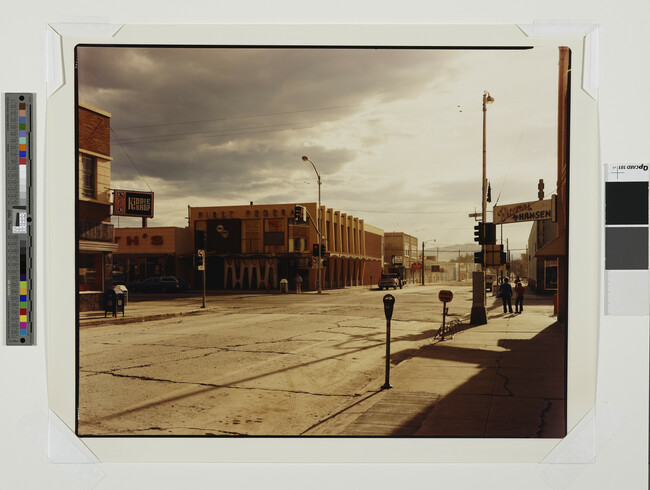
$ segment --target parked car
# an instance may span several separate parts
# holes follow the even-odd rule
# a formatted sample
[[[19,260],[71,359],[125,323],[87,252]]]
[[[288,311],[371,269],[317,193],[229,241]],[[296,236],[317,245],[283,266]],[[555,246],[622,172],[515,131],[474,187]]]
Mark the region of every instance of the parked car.
[[[492,292],[493,288],[493,284],[497,281],[497,275],[494,273],[485,273],[485,285],[486,291]]]
[[[385,289],[387,290],[391,287],[396,290],[398,286],[401,290],[402,286],[401,281],[399,275],[396,273],[382,273],[380,278],[378,282],[378,286],[379,290]]]
[[[186,282],[173,276],[157,276],[155,277],[151,277],[146,279],[137,285],[136,290],[142,293],[158,293],[181,292],[188,289]]]

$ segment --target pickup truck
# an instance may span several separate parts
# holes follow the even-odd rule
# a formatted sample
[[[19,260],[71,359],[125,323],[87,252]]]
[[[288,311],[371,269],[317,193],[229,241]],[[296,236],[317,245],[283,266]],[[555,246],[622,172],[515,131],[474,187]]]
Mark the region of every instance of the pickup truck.
[[[397,289],[397,287],[402,288],[402,284],[398,274],[396,273],[385,273],[387,274],[382,273],[380,278],[378,282],[378,286],[379,290],[385,289],[387,290],[392,287],[393,289]]]

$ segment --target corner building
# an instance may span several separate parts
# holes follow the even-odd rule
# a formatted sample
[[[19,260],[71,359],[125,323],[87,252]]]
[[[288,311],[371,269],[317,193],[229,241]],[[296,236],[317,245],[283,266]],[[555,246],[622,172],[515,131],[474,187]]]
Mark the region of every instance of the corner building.
[[[114,241],[114,227],[111,223],[111,183],[110,128],[111,114],[107,112],[85,104],[80,103],[77,108],[78,132],[78,143],[77,166],[78,179],[76,235],[78,248],[76,258],[77,279],[80,311],[98,310],[103,308],[103,293],[112,287],[112,269],[113,253],[118,249]]]
[[[280,279],[288,279],[290,289],[295,288],[295,275],[299,273],[303,280],[303,289],[317,290],[318,258],[313,256],[313,246],[318,243],[318,234],[311,222],[304,224],[294,224],[294,209],[296,204],[304,206],[313,220],[317,221],[317,203],[298,203],[292,204],[282,204],[200,207],[189,207],[189,223],[195,255],[200,248],[206,250],[206,281],[208,289],[278,289]],[[321,206],[323,243],[325,247],[324,265],[322,269],[323,289],[370,284],[370,277],[379,278],[383,261],[383,230],[365,224],[363,220],[345,213]]]

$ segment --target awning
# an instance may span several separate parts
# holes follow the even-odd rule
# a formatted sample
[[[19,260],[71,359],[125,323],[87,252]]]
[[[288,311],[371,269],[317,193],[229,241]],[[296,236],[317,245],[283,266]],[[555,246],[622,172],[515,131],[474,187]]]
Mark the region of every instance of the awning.
[[[79,251],[105,252],[113,252],[117,250],[118,244],[110,242],[89,241],[85,240],[79,240]]]
[[[564,235],[559,236],[547,244],[537,251],[534,255],[539,258],[552,257],[564,257],[566,254],[566,248],[565,244],[566,240]]]

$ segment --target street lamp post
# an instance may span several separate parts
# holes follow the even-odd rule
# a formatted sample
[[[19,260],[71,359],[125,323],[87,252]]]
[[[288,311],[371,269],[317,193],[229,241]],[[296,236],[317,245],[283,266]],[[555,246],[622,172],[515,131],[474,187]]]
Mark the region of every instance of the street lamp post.
[[[487,323],[487,312],[485,307],[486,301],[485,273],[486,269],[486,252],[485,244],[481,244],[482,265],[481,271],[473,274],[473,302],[470,321],[473,324],[479,325]],[[482,108],[483,112],[483,134],[482,173],[482,205],[481,222],[484,231],[485,229],[486,217],[487,197],[486,186],[487,188],[486,167],[486,122],[487,104],[494,102],[494,98],[490,96],[489,91],[484,91]]]
[[[484,91],[482,108],[483,112],[483,142],[482,165],[482,219],[483,227],[485,230],[487,201],[486,186],[487,179],[486,174],[486,122],[487,104],[494,103],[494,98],[490,96],[489,91]],[[485,246],[482,244],[482,250],[483,260],[482,269],[484,272],[486,268],[485,263]]]
[[[318,188],[318,199],[317,222],[318,244],[318,276],[317,280],[318,286],[318,294],[322,293],[322,252],[321,248],[322,244],[322,236],[321,229],[322,231],[321,216],[321,177],[316,168],[315,164],[306,156],[302,156],[302,161],[311,163],[311,164],[317,176]]]

